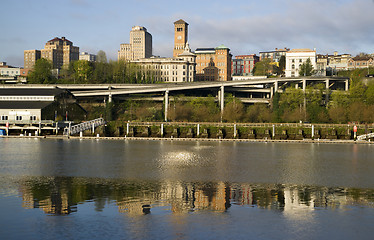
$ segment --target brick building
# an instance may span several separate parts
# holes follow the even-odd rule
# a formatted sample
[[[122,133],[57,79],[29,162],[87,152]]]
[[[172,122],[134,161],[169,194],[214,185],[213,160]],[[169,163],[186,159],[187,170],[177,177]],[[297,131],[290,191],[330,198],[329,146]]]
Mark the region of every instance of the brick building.
[[[196,73],[200,76],[204,73],[204,69],[210,65],[212,60],[214,64],[218,69],[218,81],[231,81],[231,66],[232,56],[230,52],[230,49],[223,45],[220,46],[215,48],[198,48],[195,50],[196,58]]]
[[[232,60],[232,75],[235,76],[252,76],[253,74],[252,72],[256,63],[259,61],[259,57],[254,54],[250,54],[252,55],[239,55],[234,57],[236,58]]]

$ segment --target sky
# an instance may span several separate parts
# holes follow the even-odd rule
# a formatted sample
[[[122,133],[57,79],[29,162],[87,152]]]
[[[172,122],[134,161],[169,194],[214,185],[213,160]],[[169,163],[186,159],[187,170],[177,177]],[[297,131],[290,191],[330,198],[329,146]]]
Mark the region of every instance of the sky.
[[[67,0],[61,1],[31,0],[1,0],[0,29],[0,62],[4,61],[13,66],[23,66],[23,50],[43,49],[46,42],[56,37],[65,37],[80,48],[80,52],[84,51],[95,54],[100,50],[105,51],[108,59],[117,60],[117,53],[122,43],[129,43],[129,33],[132,27],[137,25],[146,27],[153,37],[153,55],[171,58],[174,42],[174,22],[181,19],[189,23],[189,42],[191,49],[216,47],[222,44],[230,48],[232,55],[257,54],[262,51],[270,51],[276,48],[315,48],[318,54],[331,54],[335,51],[355,55],[361,52],[374,53],[374,0],[233,0],[229,1],[217,0],[212,1],[196,0],[182,1],[172,0]]]

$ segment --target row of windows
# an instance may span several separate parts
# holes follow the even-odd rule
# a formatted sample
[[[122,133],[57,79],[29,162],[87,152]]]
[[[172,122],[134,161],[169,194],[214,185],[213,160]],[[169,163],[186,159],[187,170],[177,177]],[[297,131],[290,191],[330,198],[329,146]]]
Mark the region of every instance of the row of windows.
[[[1,73],[3,76],[6,72],[6,74],[12,73],[10,74],[18,73],[18,71],[14,72],[15,71],[1,71]]]
[[[216,56],[205,56],[207,57],[203,56],[197,56],[197,59],[208,60],[210,60],[212,58],[214,61],[215,57]]]
[[[5,115],[2,115],[1,118],[2,121],[6,121],[9,120],[9,117]],[[29,117],[29,120],[32,121],[36,121],[37,119],[37,117],[33,115]],[[17,121],[21,121],[23,120],[23,116],[19,116],[17,115],[15,119]]]
[[[295,69],[295,64],[292,64],[292,69]],[[301,64],[299,64],[299,69],[301,66]]]
[[[292,59],[292,63],[295,63],[295,59]],[[299,59],[299,63],[302,63],[302,59]]]
[[[54,97],[52,96],[0,96],[0,100],[6,101],[11,100],[23,100],[44,101],[54,101]]]
[[[167,75],[170,73],[166,71],[167,72],[162,72],[161,70],[161,75]],[[172,75],[177,75],[178,72],[176,71],[172,71]],[[183,75],[186,75],[186,73],[187,72],[183,71]]]

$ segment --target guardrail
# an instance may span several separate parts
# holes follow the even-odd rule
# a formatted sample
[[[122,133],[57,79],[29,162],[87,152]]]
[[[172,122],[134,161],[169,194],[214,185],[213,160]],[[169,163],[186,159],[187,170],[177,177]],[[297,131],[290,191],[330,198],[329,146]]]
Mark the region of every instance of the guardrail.
[[[64,135],[68,136],[85,131],[91,129],[94,131],[95,127],[97,127],[105,124],[105,122],[103,118],[100,118],[96,119],[78,124],[73,126],[70,126],[64,129]]]
[[[357,140],[365,140],[369,138],[373,138],[374,137],[374,133],[368,133],[370,134],[366,134],[358,136],[357,135]]]

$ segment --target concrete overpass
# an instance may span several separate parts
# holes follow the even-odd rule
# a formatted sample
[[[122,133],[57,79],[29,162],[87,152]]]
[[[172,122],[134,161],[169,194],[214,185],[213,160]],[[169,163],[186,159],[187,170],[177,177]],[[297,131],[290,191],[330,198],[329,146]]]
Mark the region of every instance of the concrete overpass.
[[[111,102],[113,97],[127,96],[131,94],[151,94],[153,93],[162,94],[165,102],[165,120],[167,117],[167,112],[169,101],[169,95],[171,92],[184,91],[205,90],[216,91],[221,111],[224,109],[224,94],[225,90],[231,92],[243,95],[245,97],[239,97],[244,103],[254,103],[258,102],[265,103],[270,103],[274,93],[292,83],[296,88],[300,88],[305,91],[308,84],[313,83],[324,83],[327,90],[339,84],[347,91],[349,87],[349,79],[340,77],[300,77],[298,78],[271,78],[255,79],[240,81],[214,82],[171,83],[149,84],[64,84],[42,85],[4,85],[0,86],[2,88],[58,88],[70,90],[74,96],[78,98],[88,98],[97,97],[105,99]]]

